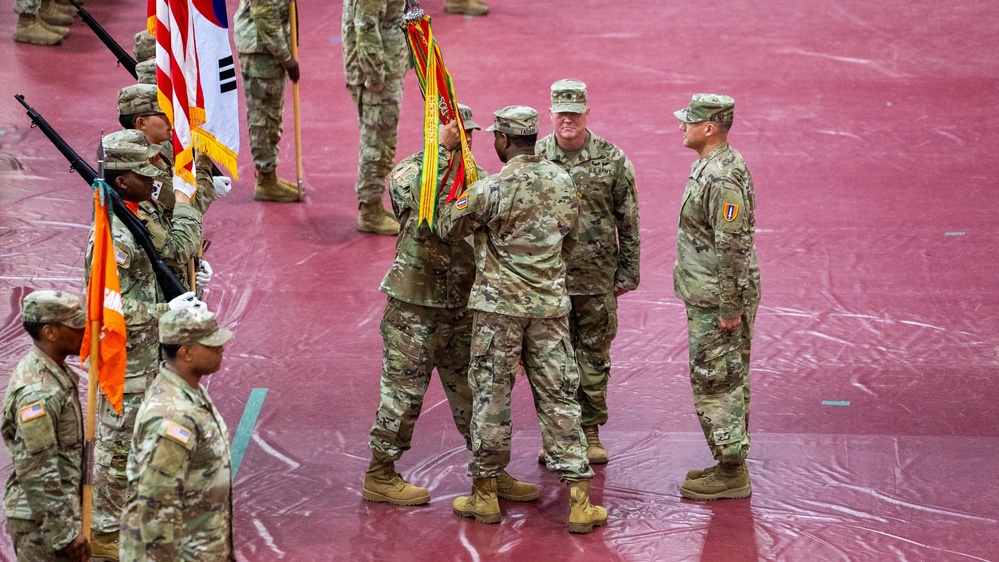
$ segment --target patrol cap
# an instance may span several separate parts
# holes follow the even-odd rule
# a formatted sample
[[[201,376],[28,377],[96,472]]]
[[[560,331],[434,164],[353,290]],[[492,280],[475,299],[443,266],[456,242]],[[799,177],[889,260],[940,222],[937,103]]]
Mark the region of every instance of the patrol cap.
[[[205,308],[190,308],[179,310],[171,310],[159,318],[159,340],[161,344],[183,345],[196,343],[207,346],[215,347],[223,345],[231,339],[233,335],[231,331],[218,325],[215,314]]]
[[[708,121],[731,124],[734,118],[734,99],[728,96],[713,94],[694,94],[688,107],[674,112],[675,116],[680,120],[687,123],[694,123]]]
[[[156,44],[155,37],[146,30],[143,30],[135,34],[134,39],[133,53],[137,62],[142,62],[155,58],[156,54]]]
[[[551,111],[555,113],[565,112],[572,113],[584,113],[587,108],[586,84],[581,81],[573,79],[562,79],[552,84],[551,89]]]
[[[37,290],[27,295],[23,300],[22,318],[24,322],[44,324],[61,324],[76,329],[83,329],[86,324],[86,312],[83,306],[83,299],[75,294],[58,290]]]
[[[104,150],[104,168],[107,170],[132,171],[143,176],[154,177],[160,172],[150,163],[150,157],[154,150],[145,139],[144,135],[140,131],[130,130],[123,130],[107,135],[101,139]],[[142,136],[141,141],[135,134]]]
[[[538,113],[535,109],[525,106],[508,106],[499,110],[494,113],[494,123],[485,130],[488,132],[494,131],[516,136],[526,136],[538,134]]]
[[[458,103],[458,108],[462,119],[463,125],[465,130],[473,130],[471,129],[481,130],[481,128],[473,119],[472,109],[466,105]]]
[[[135,70],[136,70],[138,84],[156,85],[156,65],[155,60],[150,59],[136,64]]]
[[[134,84],[121,89],[118,94],[118,111],[120,115],[128,115],[143,116],[165,113],[158,104],[157,89],[155,85],[149,84]]]

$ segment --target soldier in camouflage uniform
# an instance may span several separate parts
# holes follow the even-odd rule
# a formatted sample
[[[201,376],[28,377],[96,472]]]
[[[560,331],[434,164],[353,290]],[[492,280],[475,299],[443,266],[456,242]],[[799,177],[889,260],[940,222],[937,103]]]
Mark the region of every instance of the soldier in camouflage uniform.
[[[4,399],[2,424],[0,430],[13,462],[13,470],[4,489],[4,509],[18,562],[75,561],[90,561],[90,549],[81,527],[82,477],[84,469],[83,421],[78,389],[79,376],[65,366],[65,358],[79,353],[84,332],[86,314],[80,297],[62,291],[43,290],[33,292],[24,298],[22,313],[24,328],[32,336],[33,346],[11,375]]]
[[[383,208],[381,200],[385,189],[386,177],[393,168],[404,77],[408,63],[408,49],[403,27],[403,0],[344,0],[342,15],[342,36],[343,58],[347,88],[358,109],[360,133],[360,149],[356,190],[359,202],[358,231],[395,236],[399,231],[399,224],[391,214]]]
[[[227,427],[200,380],[220,369],[225,343],[231,339],[232,332],[218,326],[214,314],[203,307],[168,312],[159,319],[159,337],[165,357],[139,411],[127,467],[129,488],[132,493],[122,516],[121,539],[121,561],[235,561],[232,533],[232,471]]]
[[[396,257],[380,288],[389,297],[381,325],[384,346],[381,400],[369,438],[372,460],[365,477],[362,495],[365,500],[403,505],[418,505],[430,502],[430,492],[425,488],[411,485],[396,472],[394,464],[410,446],[413,432],[432,373],[436,368],[452,411],[454,422],[470,450],[469,429],[472,405],[471,391],[468,384],[468,368],[472,317],[466,306],[475,270],[472,248],[465,240],[445,241],[434,234],[428,225],[418,221],[424,155],[422,151],[403,160],[392,172],[390,182],[392,204],[402,228],[396,244]],[[454,170],[448,174],[448,157],[460,144],[456,121],[452,121],[441,134],[438,167],[438,205],[442,208],[455,180]],[[530,501],[539,497],[536,486],[519,482],[504,471],[498,477],[498,496],[516,501]],[[474,130],[479,129],[468,106],[459,105],[470,147]]]
[[[279,160],[279,143],[283,129],[284,97],[287,79],[297,83],[300,77],[299,65],[291,54],[290,13],[288,0],[242,0],[234,17],[235,27],[234,35],[243,78],[250,143],[257,176],[254,197],[255,201],[296,202],[300,200],[297,184],[278,178],[276,172]]]
[[[59,44],[68,34],[77,10],[68,3],[60,3],[53,0],[13,0],[14,12],[18,14],[18,20],[14,35],[15,42],[49,46]]]
[[[155,375],[158,361],[157,319],[172,306],[183,306],[185,294],[170,303],[162,303],[150,260],[125,226],[114,215],[110,224],[121,287],[122,309],[126,324],[126,351],[127,357],[122,414],[118,415],[103,395],[99,395],[93,483],[94,498],[92,546],[94,555],[117,559],[119,518],[127,496],[127,482],[125,470],[136,412],[148,386]],[[117,132],[102,138],[105,151],[105,177],[108,184],[119,192],[126,203],[141,203],[152,199],[153,178],[158,172],[148,161],[148,147],[124,141],[128,132]],[[191,206],[185,193],[177,192],[174,216],[168,234],[170,244],[189,255],[197,248],[201,234],[201,213]],[[86,277],[89,281],[93,246],[92,232],[86,255]]]
[[[499,523],[500,511],[497,499],[497,477],[509,462],[511,433],[511,395],[518,362],[522,359],[534,398],[549,468],[568,484],[570,509],[568,530],[585,534],[606,523],[606,509],[589,504],[588,484],[593,475],[586,457],[577,399],[578,376],[568,332],[569,297],[566,291],[564,256],[577,241],[578,195],[570,177],[558,167],[534,154],[537,135],[537,111],[525,106],[512,106],[496,111],[493,126],[495,150],[505,166],[499,173],[476,182],[443,213],[436,229],[443,239],[459,240],[473,234],[477,273],[467,306],[474,311],[469,381],[473,396],[471,435],[473,456],[467,471],[473,479],[472,494],[454,500],[454,514],[484,523]]]
[[[755,243],[755,197],[752,179],[741,155],[729,146],[727,136],[734,118],[734,100],[727,96],[697,93],[686,108],[675,112],[683,132],[683,145],[698,152],[699,159],[693,163],[683,198],[679,222],[677,259],[674,269],[674,293],[686,304],[689,338],[690,374],[696,412],[713,456],[718,464],[706,470],[690,470],[679,490],[685,498],[700,500],[748,497],[751,493],[750,479],[745,463],[750,447],[749,418],[750,395],[749,372],[753,326],[760,299],[760,275]]]
[[[587,456],[590,464],[605,464],[610,459],[599,438],[598,428],[609,420],[606,399],[611,367],[610,348],[617,331],[617,298],[623,294],[636,289],[639,283],[639,217],[634,168],[622,151],[587,128],[588,114],[586,85],[578,80],[564,79],[551,85],[551,119],[554,132],[537,143],[536,152],[570,174],[579,194],[580,202],[578,226],[579,242],[566,259],[566,284],[572,305],[569,323],[580,379],[577,397],[581,407],[583,428],[587,443]],[[542,451],[538,462],[545,462]]]

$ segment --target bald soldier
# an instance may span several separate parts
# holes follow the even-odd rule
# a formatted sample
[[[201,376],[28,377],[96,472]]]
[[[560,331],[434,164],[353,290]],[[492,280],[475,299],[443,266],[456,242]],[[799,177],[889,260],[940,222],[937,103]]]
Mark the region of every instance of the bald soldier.
[[[32,292],[24,298],[21,316],[25,331],[31,336],[33,344],[27,355],[20,361],[10,378],[4,399],[2,424],[0,429],[12,459],[13,469],[4,491],[4,509],[18,562],[90,561],[90,547],[82,528],[82,487],[84,468],[83,420],[78,388],[79,376],[65,366],[65,358],[79,354],[84,333],[86,312],[81,297],[64,291],[41,290]]]
[[[692,164],[680,213],[676,263],[674,269],[674,293],[685,303],[688,327],[690,374],[696,412],[716,464],[706,470],[690,470],[680,488],[681,494],[688,499],[705,500],[748,497],[752,492],[745,460],[750,448],[749,417],[750,396],[749,373],[753,327],[760,300],[760,274],[755,242],[755,195],[751,176],[741,155],[728,144],[728,134],[734,119],[734,101],[729,95],[695,94],[687,107],[673,113],[680,121],[683,145],[698,153],[699,158]]]
[[[618,297],[638,288],[640,247],[638,203],[634,167],[619,148],[593,133],[587,126],[589,114],[586,85],[579,80],[565,79],[552,83],[550,117],[554,132],[537,143],[536,152],[566,171],[572,178],[580,198],[578,228],[580,240],[566,258],[566,285],[572,307],[569,317],[570,332],[580,378],[577,396],[580,405],[589,463],[606,464],[610,456],[599,438],[599,427],[608,422],[607,392],[611,371],[610,349],[618,328]],[[545,462],[542,453],[538,462]]]
[[[200,381],[220,369],[225,345],[233,335],[231,331],[218,325],[215,314],[202,307],[167,312],[159,319],[159,337],[164,359],[137,416],[127,472],[131,496],[122,515],[121,561],[191,561],[222,562],[235,560],[232,533],[232,471],[227,426]]]

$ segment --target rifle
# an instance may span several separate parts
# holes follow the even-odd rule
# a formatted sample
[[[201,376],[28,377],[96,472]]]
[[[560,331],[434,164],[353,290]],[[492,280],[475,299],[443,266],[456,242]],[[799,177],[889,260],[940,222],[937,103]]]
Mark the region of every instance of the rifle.
[[[126,207],[120,195],[112,188],[110,192],[112,211],[130,232],[135,240],[149,258],[157,281],[167,302],[188,291],[160,257],[143,222]],[[98,173],[72,148],[66,142],[36,110],[26,103],[23,95],[18,94],[14,97],[26,110],[33,127],[37,127],[70,163],[71,171],[76,171],[89,185],[93,185]]]
[[[81,18],[91,29],[111,52],[117,57],[118,63],[126,69],[131,74],[134,79],[137,79],[136,64],[135,59],[122,48],[92,16],[90,13],[74,0],[68,0],[76,9]]]

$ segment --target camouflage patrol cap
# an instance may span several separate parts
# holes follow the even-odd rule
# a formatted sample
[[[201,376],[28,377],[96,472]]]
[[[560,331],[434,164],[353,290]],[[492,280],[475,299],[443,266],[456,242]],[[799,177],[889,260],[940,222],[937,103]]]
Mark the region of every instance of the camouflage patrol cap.
[[[156,55],[156,44],[155,37],[146,30],[143,30],[135,34],[134,39],[133,53],[137,62],[141,62],[154,59]]]
[[[163,344],[181,345],[197,343],[203,345],[213,347],[221,346],[230,340],[233,335],[231,331],[218,325],[215,313],[203,308],[190,308],[179,310],[171,310],[159,318],[159,341]]]
[[[572,79],[562,79],[552,84],[551,89],[551,111],[555,113],[567,112],[568,113],[584,113],[587,108],[586,84],[578,80]]]
[[[159,172],[150,162],[150,157],[157,150],[150,146],[141,132],[133,130],[123,130],[107,135],[102,138],[105,159],[103,167],[107,170],[132,171],[138,174],[149,177],[155,177]],[[135,134],[142,136],[141,141]]]
[[[734,99],[728,96],[713,94],[694,94],[688,107],[674,112],[675,116],[680,120],[687,123],[694,123],[708,121],[731,124],[734,118]]]
[[[473,120],[473,116],[471,108],[463,104],[458,103],[458,106],[464,128],[466,131],[474,129],[481,130],[481,127]]]
[[[538,113],[535,109],[525,106],[508,106],[499,110],[494,113],[494,123],[485,130],[488,132],[494,131],[516,136],[526,136],[538,134]]]
[[[155,60],[148,60],[138,63],[135,68],[136,70],[138,84],[156,85],[156,65]]]
[[[121,89],[118,94],[118,111],[120,115],[130,115],[141,116],[161,114],[165,113],[158,104],[157,91],[156,86],[149,84],[134,84]]]
[[[83,329],[86,324],[86,314],[81,297],[64,291],[54,290],[38,290],[29,294],[23,299],[22,320],[26,322],[44,324],[61,324],[76,329]]]

